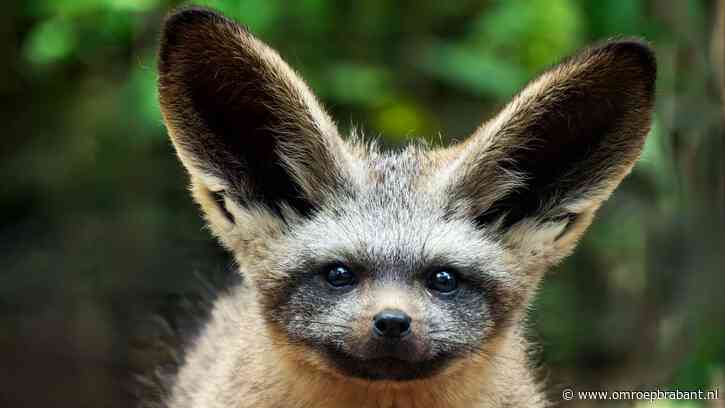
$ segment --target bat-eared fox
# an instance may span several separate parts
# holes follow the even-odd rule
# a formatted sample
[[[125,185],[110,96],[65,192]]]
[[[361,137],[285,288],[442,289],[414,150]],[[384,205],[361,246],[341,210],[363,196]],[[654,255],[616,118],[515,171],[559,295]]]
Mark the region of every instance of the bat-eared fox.
[[[172,408],[301,407],[321,408],[376,407],[545,407],[548,401],[528,358],[529,349],[524,332],[527,310],[546,270],[570,254],[600,206],[634,166],[650,128],[657,62],[648,44],[636,39],[612,40],[580,51],[532,80],[500,112],[459,143],[443,148],[416,142],[398,152],[384,152],[354,134],[344,138],[307,85],[277,53],[232,20],[208,9],[188,8],[173,13],[164,23],[159,56],[159,94],[164,120],[180,160],[190,175],[193,197],[200,204],[211,231],[234,257],[243,281],[217,299],[207,325],[190,348],[164,403]]]

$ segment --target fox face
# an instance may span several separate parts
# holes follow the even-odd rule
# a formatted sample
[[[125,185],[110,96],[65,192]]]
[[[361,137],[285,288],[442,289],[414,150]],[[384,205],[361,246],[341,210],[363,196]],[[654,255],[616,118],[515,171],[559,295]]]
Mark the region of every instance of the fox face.
[[[398,152],[383,152],[353,135],[345,139],[303,81],[275,52],[237,24],[209,10],[191,8],[172,15],[165,24],[159,58],[159,95],[165,121],[179,158],[190,174],[193,194],[201,206],[212,232],[233,254],[260,311],[267,337],[283,358],[300,367],[365,382],[400,382],[449,376],[496,357],[498,348],[519,328],[545,270],[570,253],[600,205],[634,166],[648,132],[654,96],[656,63],[650,47],[636,39],[607,42],[570,57],[529,83],[497,116],[480,126],[463,142],[446,148],[414,144]]]
[[[353,192],[349,198],[334,199],[334,205],[315,214],[285,235],[275,253],[274,268],[288,277],[263,288],[262,297],[267,317],[279,330],[287,341],[304,344],[322,356],[323,368],[329,367],[345,375],[371,380],[409,380],[432,376],[485,345],[485,340],[504,328],[515,307],[521,306],[520,295],[513,280],[507,278],[508,268],[502,260],[504,248],[492,237],[487,237],[469,220],[448,211],[446,198],[417,186],[422,176],[420,166],[425,152],[410,150],[405,154],[368,160],[370,184]]]

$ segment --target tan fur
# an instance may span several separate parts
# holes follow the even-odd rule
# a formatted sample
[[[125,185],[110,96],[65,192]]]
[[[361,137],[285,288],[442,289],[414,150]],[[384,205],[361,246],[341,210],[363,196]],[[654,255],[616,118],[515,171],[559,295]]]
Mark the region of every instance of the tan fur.
[[[169,407],[241,408],[254,407],[375,408],[544,407],[548,405],[528,361],[528,345],[523,334],[527,309],[546,270],[570,254],[602,203],[634,166],[648,132],[653,101],[655,69],[652,50],[637,40],[615,41],[582,51],[533,80],[501,112],[462,143],[439,150],[416,144],[396,154],[381,153],[374,144],[340,138],[336,127],[299,76],[271,49],[233,22],[209,10],[189,9],[170,16],[161,42],[159,87],[162,112],[178,155],[191,176],[192,192],[215,236],[234,255],[245,283],[233,288],[216,303],[210,323],[190,351],[169,398]],[[486,288],[486,308],[463,311],[462,322],[475,321],[477,332],[446,340],[465,344],[466,357],[457,358],[430,378],[400,381],[363,379],[343,374],[323,351],[292,338],[297,333],[281,321],[310,323],[309,313],[286,304],[301,261],[310,258],[331,260],[355,259],[393,269],[430,264],[434,258],[481,273],[495,285]],[[407,350],[412,356],[450,311],[431,304],[430,292],[413,290],[400,276],[384,270],[394,280],[360,282],[354,300],[340,301],[323,315],[349,329],[345,352],[362,352],[373,316],[384,309],[402,310],[412,317],[415,340]],[[488,320],[482,323],[475,319],[485,311]]]
[[[189,360],[178,382],[190,384],[203,384],[207,386],[178,393],[169,406],[176,407],[244,407],[269,408],[283,407],[348,408],[412,408],[416,407],[481,408],[499,408],[504,400],[507,406],[543,407],[545,403],[528,367],[526,345],[514,329],[503,334],[476,358],[458,364],[443,375],[444,380],[425,380],[406,383],[384,382],[374,384],[343,378],[328,370],[323,362],[303,347],[287,344],[283,335],[271,331],[257,319],[244,318],[258,314],[252,292],[246,290],[243,295],[227,296],[217,303],[211,325]],[[230,378],[221,377],[214,381],[215,375],[229,370],[239,373]],[[227,339],[224,343],[206,340]],[[233,336],[229,335],[229,327],[234,327]],[[212,360],[218,363],[214,366],[207,363]]]

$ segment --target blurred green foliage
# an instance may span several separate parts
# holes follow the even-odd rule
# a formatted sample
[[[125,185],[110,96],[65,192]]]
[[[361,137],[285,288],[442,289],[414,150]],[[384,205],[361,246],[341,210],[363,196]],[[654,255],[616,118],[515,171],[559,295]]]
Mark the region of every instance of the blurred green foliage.
[[[357,124],[392,148],[415,137],[444,142],[465,137],[536,74],[579,47],[613,36],[645,36],[657,47],[660,63],[657,115],[640,164],[602,211],[576,254],[556,271],[545,284],[531,320],[553,388],[574,385],[591,388],[712,387],[725,376],[725,301],[720,293],[723,285],[723,112],[713,85],[708,53],[715,1],[607,1],[568,0],[343,2],[328,0],[210,0],[197,2],[218,9],[241,22],[274,47],[298,70],[346,130]],[[101,401],[121,401],[110,367],[124,366],[129,355],[123,339],[133,335],[135,315],[151,309],[161,295],[194,292],[196,275],[224,274],[225,257],[204,231],[184,188],[186,178],[174,158],[161,121],[155,86],[156,39],[164,14],[180,3],[163,0],[29,0],[9,3],[0,19],[1,49],[6,57],[0,70],[4,148],[0,150],[0,167],[6,176],[0,197],[0,354],[13,355],[28,347],[40,357],[19,360],[0,369],[0,383],[12,384],[16,392],[0,396],[17,403],[31,383],[48,386],[47,401],[83,401],[74,406],[102,406]],[[68,366],[75,367],[60,387],[54,372]],[[660,407],[706,405],[660,403]],[[47,369],[39,380],[33,367]],[[55,350],[52,358],[37,350]]]

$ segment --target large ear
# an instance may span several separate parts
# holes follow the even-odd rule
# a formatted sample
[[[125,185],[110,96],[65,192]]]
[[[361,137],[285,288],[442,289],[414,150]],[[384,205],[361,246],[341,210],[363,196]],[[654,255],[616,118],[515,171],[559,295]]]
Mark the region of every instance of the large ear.
[[[590,222],[594,212],[629,172],[639,155],[649,130],[655,90],[656,63],[653,51],[644,43],[637,40],[623,40],[609,42],[583,51],[559,64],[530,83],[492,120],[481,127],[464,143],[452,149],[456,156],[449,168],[451,177],[449,185],[456,207],[474,218],[481,226],[502,232],[508,242],[527,251],[558,259],[567,254]]]
[[[163,30],[159,55],[159,96],[164,119],[179,157],[191,175],[195,197],[202,205],[216,232],[233,227],[238,216],[250,212],[279,218],[308,215],[333,191],[345,190],[350,186],[351,157],[335,126],[303,81],[276,53],[236,23],[210,10],[190,7],[168,16]]]

